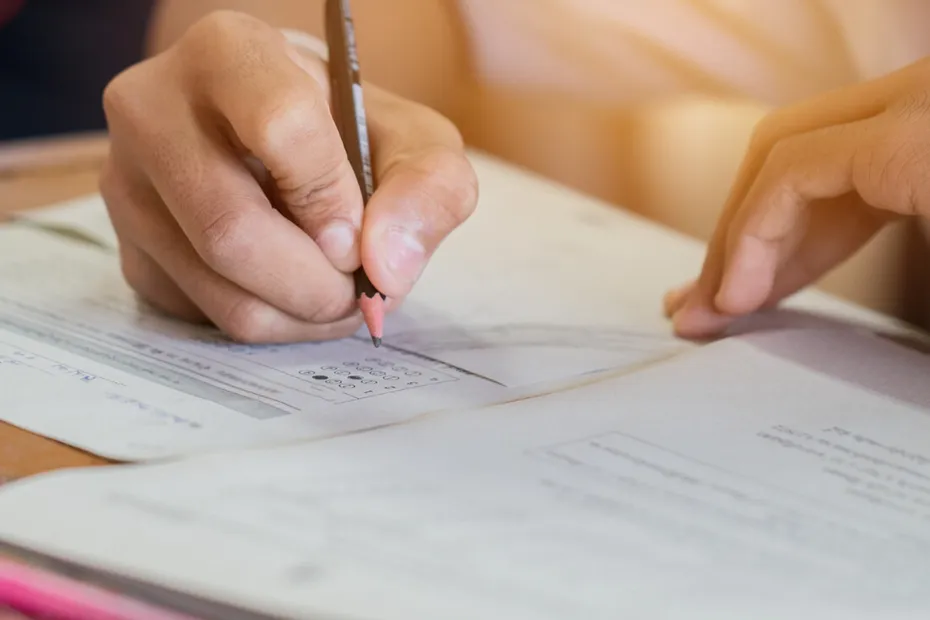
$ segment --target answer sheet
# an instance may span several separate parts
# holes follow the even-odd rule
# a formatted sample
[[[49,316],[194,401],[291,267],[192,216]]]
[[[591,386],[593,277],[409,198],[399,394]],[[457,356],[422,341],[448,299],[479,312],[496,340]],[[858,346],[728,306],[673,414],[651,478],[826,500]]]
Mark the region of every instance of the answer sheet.
[[[926,618],[930,612],[930,392],[928,359],[888,343],[843,331],[780,331],[719,342],[636,373],[556,394],[472,412],[441,414],[412,423],[303,446],[193,459],[172,464],[51,474],[0,490],[0,540],[188,593],[281,617],[392,620],[497,618],[511,620],[658,618],[665,620]]]
[[[661,310],[662,293],[696,274],[702,259],[703,245],[616,208],[588,198],[478,154],[470,154],[481,183],[482,197],[476,213],[440,247],[405,305],[386,320],[385,347],[373,349],[364,330],[342,342],[281,347],[238,347],[210,332],[166,321],[135,302],[118,271],[115,236],[100,198],[93,196],[29,215],[0,234],[0,353],[7,360],[0,368],[0,419],[117,460],[148,460],[223,448],[305,440],[394,423],[434,411],[470,407],[541,392],[608,372],[632,370],[693,347],[673,338]],[[876,328],[903,331],[891,319],[809,290],[786,304]],[[83,390],[65,400],[56,390],[68,382]],[[85,244],[46,231],[55,230],[92,241]],[[10,367],[19,364],[14,381]]]
[[[589,197],[475,150],[467,153],[480,181],[481,195],[476,213],[443,243],[409,300],[430,307],[439,299],[447,323],[482,324],[491,330],[516,325],[554,326],[557,339],[567,325],[585,331],[582,343],[620,323],[625,327],[667,334],[668,325],[661,313],[661,298],[667,290],[697,276],[704,257],[705,244],[610,204]],[[63,204],[18,214],[19,220],[49,230],[63,230],[115,252],[118,242],[100,196],[87,196]],[[494,372],[517,373],[516,384],[526,365],[546,366],[550,375],[559,376],[559,365],[584,351],[602,360],[605,349],[573,346],[567,350],[563,347],[533,347],[531,352],[513,346],[501,347],[493,358],[473,353],[474,347],[464,347],[448,352],[468,363],[492,364]],[[822,314],[883,330],[909,332],[902,322],[809,288],[785,302],[784,307]],[[386,326],[389,331],[405,330],[405,324],[392,317]]]
[[[85,248],[39,242],[22,237],[45,256],[40,260],[23,247],[17,264],[0,266],[0,419],[119,461],[157,459],[223,448],[276,444],[321,437],[388,424],[433,411],[505,400],[507,388],[426,357],[384,347],[376,351],[366,339],[288,346],[246,347],[230,343],[209,330],[166,320],[138,304],[124,285],[112,257],[94,254]],[[0,243],[8,244],[12,235],[0,233]]]
[[[487,274],[449,263],[445,275],[469,292],[471,306],[449,303],[440,294],[430,300],[431,286],[391,317],[395,329],[386,331],[385,346],[374,350],[366,333],[342,341],[281,346],[240,346],[209,330],[165,319],[138,303],[121,276],[116,256],[85,244],[28,228],[4,227],[0,237],[0,419],[116,460],[148,460],[223,448],[264,445],[322,437],[389,424],[436,411],[478,406],[548,389],[549,384],[582,379],[588,374],[633,367],[676,353],[688,346],[664,332],[629,325],[614,304],[611,322],[593,323],[591,311],[576,311],[599,297],[556,277],[546,282],[571,293],[575,303],[554,305],[518,327],[519,308],[509,307],[514,299],[498,298],[496,290],[478,284]],[[517,264],[513,272],[496,279],[507,283],[509,275],[525,283],[540,282],[539,273]]]

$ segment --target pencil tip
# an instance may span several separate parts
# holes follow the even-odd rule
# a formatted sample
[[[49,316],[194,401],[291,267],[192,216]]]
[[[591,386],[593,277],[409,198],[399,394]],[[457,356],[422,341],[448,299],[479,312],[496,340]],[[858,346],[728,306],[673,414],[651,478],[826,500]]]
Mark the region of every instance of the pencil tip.
[[[380,347],[382,342],[384,313],[384,299],[380,294],[370,297],[363,294],[359,299],[359,305],[375,347]]]

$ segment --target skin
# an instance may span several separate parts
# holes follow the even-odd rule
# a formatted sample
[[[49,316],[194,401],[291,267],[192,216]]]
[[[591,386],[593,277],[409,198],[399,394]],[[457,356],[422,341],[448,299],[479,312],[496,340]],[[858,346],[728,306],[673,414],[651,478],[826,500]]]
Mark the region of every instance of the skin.
[[[102,189],[121,240],[124,273],[139,294],[168,313],[190,320],[209,320],[237,339],[250,342],[327,339],[354,331],[358,324],[347,275],[361,262],[396,304],[407,294],[434,249],[474,208],[477,192],[472,171],[462,157],[461,139],[451,123],[469,125],[468,110],[485,95],[470,72],[468,46],[455,0],[354,0],[364,74],[384,90],[369,86],[367,96],[380,190],[363,217],[325,105],[327,89],[319,60],[296,57],[272,30],[288,26],[321,35],[323,0],[161,0],[149,40],[153,58],[118,77],[107,91],[106,104],[114,146]],[[720,335],[735,318],[769,307],[812,282],[848,257],[891,220],[906,215],[925,215],[920,180],[924,172],[921,138],[928,70],[923,62],[884,78],[835,91],[773,113],[759,126],[720,219],[698,280],[666,295],[665,309],[680,336],[699,339]],[[259,156],[271,172],[271,181],[249,171],[248,154]],[[343,235],[326,233],[334,223],[356,231],[347,251]],[[263,20],[250,20],[220,9],[240,10]]]
[[[667,294],[664,307],[678,334],[692,339],[719,336],[737,318],[775,305],[791,294],[811,284],[853,254],[884,226],[902,216],[930,216],[930,129],[930,58],[881,78],[836,90],[771,114],[759,125],[714,233],[699,279]]]
[[[190,321],[208,321],[241,342],[283,342],[330,339],[348,335],[360,326],[350,274],[361,264],[394,307],[407,295],[440,242],[472,213],[477,201],[477,182],[463,151],[463,141],[453,122],[427,107],[368,83],[366,102],[378,189],[364,212],[361,195],[331,115],[325,62],[290,46],[276,28],[252,16],[230,11],[210,12],[185,29],[183,20],[164,5],[152,36],[157,54],[117,76],[105,90],[104,101],[112,147],[102,176],[101,191],[120,241],[121,264],[127,281],[142,298],[168,314]],[[172,28],[184,34],[172,40]]]
[[[472,77],[469,43],[456,0],[393,0],[389,3],[379,0],[352,0],[352,8],[364,78],[400,96],[433,108],[461,126],[469,102],[475,95],[475,83]],[[192,25],[212,12],[226,10],[249,14],[276,28],[293,28],[324,38],[324,0],[160,0],[154,14],[148,44],[149,53],[153,55],[163,52],[183,36]]]

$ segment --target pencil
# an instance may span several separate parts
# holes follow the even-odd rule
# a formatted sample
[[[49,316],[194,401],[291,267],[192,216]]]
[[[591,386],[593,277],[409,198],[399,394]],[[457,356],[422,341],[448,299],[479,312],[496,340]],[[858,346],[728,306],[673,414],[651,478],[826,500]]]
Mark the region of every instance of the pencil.
[[[367,206],[375,188],[363,95],[353,21],[348,0],[326,0],[325,25],[327,42],[329,47],[329,66],[334,118],[362,193],[363,204]],[[384,309],[385,296],[372,284],[363,267],[359,267],[354,274],[355,294],[375,347],[381,346],[383,335]]]

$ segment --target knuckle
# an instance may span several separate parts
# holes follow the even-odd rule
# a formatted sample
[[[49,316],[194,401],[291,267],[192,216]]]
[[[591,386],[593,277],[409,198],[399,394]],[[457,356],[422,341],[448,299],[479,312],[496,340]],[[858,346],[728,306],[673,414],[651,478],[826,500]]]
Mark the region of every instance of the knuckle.
[[[170,56],[173,60],[173,66],[194,86],[207,90],[231,75],[239,75],[262,70],[260,46],[277,38],[279,44],[283,37],[269,25],[250,15],[230,10],[219,10],[209,13],[193,24],[172,48]]]
[[[924,201],[919,198],[927,193],[920,189],[930,162],[930,151],[911,136],[911,130],[898,129],[887,132],[874,148],[864,148],[857,155],[853,163],[853,177],[857,180],[856,188],[863,200],[876,207],[908,214],[915,214],[921,212]]]
[[[925,144],[915,141],[910,141],[897,152],[896,157],[898,161],[898,175],[894,182],[894,186],[900,187],[906,194],[905,207],[914,212],[921,212],[924,205],[922,200],[917,199],[922,196],[926,196],[924,180],[930,167],[930,151]]]
[[[476,208],[479,195],[479,186],[476,174],[468,159],[461,153],[453,149],[441,148],[432,151],[422,157],[418,163],[417,168],[423,176],[422,191],[428,194],[426,204],[433,204],[441,210],[440,224],[447,229],[451,229],[468,219]]]
[[[140,69],[139,65],[129,68],[118,74],[105,86],[102,95],[102,103],[104,114],[108,123],[112,124],[119,119],[135,117],[138,106],[138,90],[133,86],[139,81],[134,78],[136,74]]]
[[[312,144],[320,138],[323,126],[319,119],[321,99],[316,92],[297,92],[287,96],[277,95],[264,104],[257,107],[249,124],[254,132],[254,147],[261,157],[275,158],[285,156],[290,147],[297,144]],[[334,165],[339,164],[337,159]]]
[[[312,226],[316,223],[321,224],[335,219],[344,218],[357,223],[361,214],[350,213],[350,208],[353,203],[347,199],[349,192],[359,193],[353,176],[350,183],[346,182],[350,176],[339,174],[340,166],[334,166],[332,170],[327,167],[314,173],[306,179],[296,180],[283,180],[278,183],[277,190],[281,198],[291,212],[303,222]]]
[[[895,107],[895,115],[899,118],[907,122],[916,121],[926,116],[930,110],[930,92],[925,88],[919,88],[909,92],[900,100]]]
[[[277,312],[270,306],[256,298],[244,295],[234,303],[230,305],[228,309],[217,321],[217,326],[232,339],[243,344],[261,344],[270,340],[273,330],[274,323],[278,320]]]
[[[235,49],[244,34],[259,32],[268,26],[256,18],[244,13],[231,10],[215,10],[203,16],[190,27],[178,43],[179,47],[195,60],[207,54],[211,57],[222,57],[222,53],[226,53]]]
[[[250,260],[252,241],[249,229],[251,225],[247,217],[234,210],[229,210],[221,213],[211,221],[206,224],[197,238],[197,250],[203,260],[214,270],[221,273],[227,273],[243,262]]]
[[[325,325],[345,318],[350,310],[350,305],[351,301],[326,292],[321,291],[318,298],[315,301],[314,307],[305,318],[307,323]]]
[[[417,104],[420,111],[421,117],[423,122],[428,124],[433,134],[441,144],[447,145],[447,147],[461,150],[464,146],[464,140],[457,126],[448,118],[432,108]]]
[[[159,116],[166,113],[155,109],[171,108],[177,104],[179,92],[176,75],[172,70],[169,62],[165,57],[156,56],[129,67],[117,74],[106,84],[101,93],[101,105],[109,130],[118,135],[135,136],[158,124]]]

